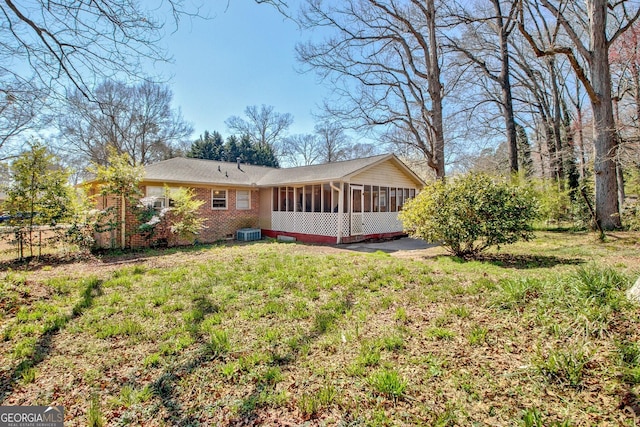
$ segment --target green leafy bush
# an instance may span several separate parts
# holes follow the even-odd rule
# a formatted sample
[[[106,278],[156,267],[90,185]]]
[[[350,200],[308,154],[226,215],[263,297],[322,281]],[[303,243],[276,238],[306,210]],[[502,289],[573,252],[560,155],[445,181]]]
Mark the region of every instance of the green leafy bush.
[[[531,224],[537,214],[537,202],[530,191],[484,174],[470,174],[445,181],[440,180],[426,186],[416,198],[406,203],[400,217],[403,222],[404,230],[414,237],[421,238],[429,242],[440,243],[452,253],[462,257],[473,257],[489,247],[512,243],[521,240],[528,240],[533,236]]]

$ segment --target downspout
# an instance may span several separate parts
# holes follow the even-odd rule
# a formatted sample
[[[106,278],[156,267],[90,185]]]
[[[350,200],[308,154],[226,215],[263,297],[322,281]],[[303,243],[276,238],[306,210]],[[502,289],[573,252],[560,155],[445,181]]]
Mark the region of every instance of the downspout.
[[[338,221],[337,240],[336,244],[342,244],[343,226],[343,217],[344,199],[342,195],[342,184],[340,187],[336,187],[333,181],[330,182],[330,187],[338,192]]]
[[[125,234],[126,218],[126,214],[125,197],[123,193],[121,196],[121,248],[125,250],[125,240],[126,232]]]

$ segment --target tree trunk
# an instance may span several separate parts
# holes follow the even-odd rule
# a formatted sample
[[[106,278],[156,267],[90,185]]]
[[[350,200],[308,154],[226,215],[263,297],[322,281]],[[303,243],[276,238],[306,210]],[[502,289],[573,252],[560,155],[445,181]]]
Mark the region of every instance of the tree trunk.
[[[586,163],[584,147],[583,121],[582,116],[582,110],[579,104],[576,108],[577,114],[576,118],[577,132],[577,142],[579,153],[578,152],[579,164],[579,175],[581,180],[584,180],[586,176]]]
[[[549,57],[547,64],[549,69],[552,91],[553,113],[553,118],[551,121],[553,136],[553,154],[552,161],[556,179],[557,179],[560,189],[564,190],[564,180],[565,176],[563,164],[563,150],[561,132],[562,123],[561,118],[560,96],[557,78],[557,71],[554,57]]]
[[[442,103],[443,99],[443,89],[440,80],[440,65],[438,55],[439,46],[437,41],[435,15],[435,7],[434,0],[426,0],[426,7],[428,16],[427,23],[429,35],[429,59],[431,67],[426,67],[429,71],[428,81],[429,87],[429,93],[432,103],[432,123],[433,155],[434,159],[436,176],[439,179],[445,177],[444,146],[443,107]]]
[[[517,134],[513,109],[513,103],[510,79],[510,62],[509,57],[508,40],[509,34],[507,33],[499,0],[494,0],[493,2],[496,13],[497,25],[500,41],[500,49],[501,69],[499,77],[501,88],[501,95],[503,107],[502,109],[505,122],[510,169],[511,173],[518,173],[518,157]]]
[[[590,79],[597,98],[591,100],[594,117],[594,135],[595,157],[594,161],[596,204],[596,220],[602,230],[612,230],[622,227],[619,212],[616,169],[616,155],[617,145],[611,95],[611,79],[608,55],[608,44],[606,35],[607,1],[603,0],[594,0],[589,3],[589,14],[591,18],[590,31],[591,49]]]

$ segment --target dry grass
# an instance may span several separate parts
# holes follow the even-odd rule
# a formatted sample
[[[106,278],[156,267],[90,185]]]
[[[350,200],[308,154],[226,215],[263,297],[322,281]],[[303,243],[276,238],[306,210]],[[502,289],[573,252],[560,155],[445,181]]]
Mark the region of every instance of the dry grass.
[[[590,234],[542,233],[534,242],[518,244],[469,262],[446,256],[439,247],[410,253],[356,253],[337,248],[265,242],[84,259],[60,264],[32,264],[4,271],[0,288],[0,393],[2,405],[53,404],[65,406],[68,427],[106,421],[106,425],[364,425],[633,425],[639,417],[640,352],[639,309],[626,303],[623,291],[640,272],[640,235],[617,234],[601,244]]]

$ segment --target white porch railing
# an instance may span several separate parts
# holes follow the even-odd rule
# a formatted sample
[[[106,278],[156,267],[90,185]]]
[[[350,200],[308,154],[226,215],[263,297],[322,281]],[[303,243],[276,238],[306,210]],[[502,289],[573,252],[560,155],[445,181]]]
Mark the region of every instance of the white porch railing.
[[[327,236],[338,236],[338,213],[332,213],[295,212],[272,212],[271,220],[272,230],[278,231]]]
[[[272,212],[271,219],[271,230],[278,231],[296,233],[338,237],[338,213],[287,212]],[[379,213],[367,212],[363,213],[364,225],[363,229],[364,235],[398,232],[402,232],[402,224],[398,217],[397,212],[385,212]],[[342,215],[343,221],[342,231],[344,236],[348,236],[350,228],[350,215],[346,213]]]

